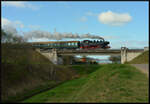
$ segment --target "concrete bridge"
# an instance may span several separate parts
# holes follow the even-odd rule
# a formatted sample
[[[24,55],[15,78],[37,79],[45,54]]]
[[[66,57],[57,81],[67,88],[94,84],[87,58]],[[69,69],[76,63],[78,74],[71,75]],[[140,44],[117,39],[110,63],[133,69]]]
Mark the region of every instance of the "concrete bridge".
[[[39,52],[46,57],[55,64],[61,64],[62,62],[62,60],[60,56],[63,55],[120,55],[121,57],[121,63],[124,64],[126,62],[130,61],[141,54],[146,50],[148,50],[148,48],[147,47],[143,49],[129,49],[125,47],[121,47],[121,49],[112,49],[104,50],[100,49],[86,50],[58,50],[54,49],[50,50],[40,51],[39,49],[35,49]]]

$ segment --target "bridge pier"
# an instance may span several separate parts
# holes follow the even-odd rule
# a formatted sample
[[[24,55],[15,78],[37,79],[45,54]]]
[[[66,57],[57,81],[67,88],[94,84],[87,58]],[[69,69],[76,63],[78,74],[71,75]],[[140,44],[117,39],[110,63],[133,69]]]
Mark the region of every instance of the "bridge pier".
[[[63,64],[63,60],[61,56],[60,58],[60,54],[59,56],[56,49],[52,49],[50,53],[49,51],[49,57],[50,61],[54,63],[55,64]]]
[[[121,64],[124,64],[127,60],[127,48],[125,47],[121,47]]]
[[[53,49],[47,52],[42,52],[38,49],[35,50],[37,51],[41,54],[47,58],[54,64],[62,64],[63,62],[62,58],[59,56],[56,49]]]
[[[53,64],[58,64],[58,57],[56,49],[52,49],[52,50],[49,54],[51,62],[55,63]]]
[[[147,49],[144,48],[144,50],[129,50],[129,49],[125,47],[121,47],[121,64],[125,64],[123,63],[128,62],[132,60],[136,57],[143,53],[145,51],[149,49],[145,48]]]

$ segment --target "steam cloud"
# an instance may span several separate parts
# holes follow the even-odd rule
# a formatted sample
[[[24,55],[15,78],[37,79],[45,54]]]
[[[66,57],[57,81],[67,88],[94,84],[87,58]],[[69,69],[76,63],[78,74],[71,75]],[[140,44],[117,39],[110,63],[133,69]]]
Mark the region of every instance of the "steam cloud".
[[[96,35],[92,35],[88,33],[88,34],[79,35],[78,33],[72,34],[74,33],[64,33],[54,32],[53,34],[49,32],[45,31],[37,30],[33,30],[35,31],[25,32],[24,33],[24,38],[28,40],[29,39],[39,39],[43,38],[52,39],[60,40],[66,38],[79,39],[80,38],[81,39],[85,38],[98,39],[104,39],[101,37]]]

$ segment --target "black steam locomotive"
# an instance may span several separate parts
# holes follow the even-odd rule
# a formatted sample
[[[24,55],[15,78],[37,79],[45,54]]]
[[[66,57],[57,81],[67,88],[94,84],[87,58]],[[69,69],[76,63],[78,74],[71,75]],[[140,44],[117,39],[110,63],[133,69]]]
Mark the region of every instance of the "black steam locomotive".
[[[108,41],[100,40],[96,40],[92,41],[88,40],[85,40],[81,42],[79,46],[81,49],[90,49],[99,48],[106,49],[111,47],[107,45],[110,43]]]
[[[93,49],[97,48],[102,49],[107,49],[111,47],[107,45],[109,44],[109,42],[104,40],[105,39],[98,39],[100,40],[95,40],[91,41],[91,40],[75,41],[59,41],[43,42],[32,42],[32,46],[36,48],[45,49],[54,49],[52,48],[59,49]]]

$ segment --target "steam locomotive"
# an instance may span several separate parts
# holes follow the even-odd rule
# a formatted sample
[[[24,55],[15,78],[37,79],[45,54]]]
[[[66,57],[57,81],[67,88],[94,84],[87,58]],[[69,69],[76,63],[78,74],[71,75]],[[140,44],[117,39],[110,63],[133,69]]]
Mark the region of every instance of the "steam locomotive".
[[[108,41],[100,40],[96,40],[92,41],[88,40],[85,40],[81,42],[79,46],[81,49],[90,49],[99,48],[106,49],[111,47],[107,45],[110,43]]]
[[[32,46],[36,48],[45,49],[43,50],[48,49],[54,49],[52,48],[59,49],[97,49],[95,48],[103,49],[107,49],[111,47],[107,45],[111,44],[109,42],[104,40],[105,39],[100,39],[98,40],[92,40],[94,41],[90,40],[76,41],[59,41],[43,42],[32,42]]]

